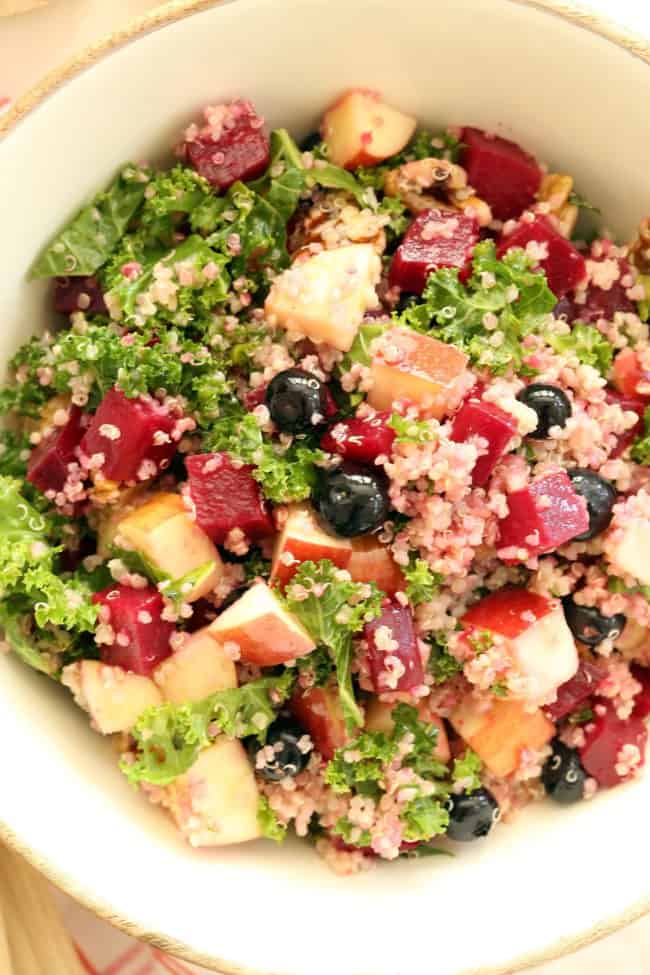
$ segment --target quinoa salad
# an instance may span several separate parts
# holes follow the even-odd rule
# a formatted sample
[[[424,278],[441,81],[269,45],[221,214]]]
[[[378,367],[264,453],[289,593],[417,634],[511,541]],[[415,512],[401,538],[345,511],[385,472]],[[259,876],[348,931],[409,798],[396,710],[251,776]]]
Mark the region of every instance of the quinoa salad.
[[[46,329],[16,352],[0,400],[5,422],[0,445],[0,615],[4,649],[69,690],[97,733],[113,738],[124,779],[169,816],[192,847],[211,847],[296,833],[344,875],[386,860],[462,851],[462,844],[486,837],[534,799],[569,806],[633,779],[644,766],[650,688],[650,218],[624,243],[611,239],[596,209],[575,192],[572,175],[552,171],[521,145],[474,127],[427,128],[371,90],[343,92],[325,111],[318,131],[298,144],[285,128],[270,132],[254,106],[244,99],[209,106],[179,137],[167,168],[130,163],[42,249],[30,277],[52,281]]]

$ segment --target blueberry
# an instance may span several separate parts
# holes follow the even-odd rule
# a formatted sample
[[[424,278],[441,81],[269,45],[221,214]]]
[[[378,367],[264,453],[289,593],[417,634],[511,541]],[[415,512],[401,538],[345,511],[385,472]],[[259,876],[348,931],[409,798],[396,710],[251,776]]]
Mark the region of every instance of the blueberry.
[[[522,390],[517,397],[521,402],[535,411],[538,417],[538,422],[536,427],[529,436],[536,439],[543,439],[548,438],[550,429],[555,426],[564,427],[572,412],[571,404],[563,390],[556,386],[548,384],[533,383]]]
[[[449,810],[450,820],[446,835],[451,839],[460,842],[467,842],[487,836],[499,815],[499,806],[491,792],[485,788],[480,788],[471,792],[464,792],[458,795],[452,794],[449,800]]]
[[[541,780],[547,794],[555,801],[561,804],[566,805],[579,801],[583,798],[586,773],[581,764],[577,750],[570,748],[556,738],[552,743],[553,751],[543,766]]]
[[[609,524],[612,518],[612,510],[617,498],[617,493],[611,482],[590,470],[581,468],[574,468],[567,471],[572,482],[574,491],[585,499],[588,507],[589,521],[589,528],[582,534],[575,536],[575,540],[582,541],[593,538],[602,532]]]
[[[310,133],[300,142],[299,147],[301,152],[310,152],[322,142],[320,132],[316,130]]]
[[[298,368],[290,368],[279,373],[272,379],[266,390],[265,399],[272,420],[281,431],[295,434],[309,431],[322,422],[326,413],[327,403],[325,384],[317,376]]]
[[[261,746],[256,742],[250,746],[250,753],[257,773],[269,781],[278,781],[284,778],[295,776],[306,767],[309,759],[309,751],[303,751],[298,744],[306,734],[302,727],[290,720],[281,718],[275,721],[269,728],[267,734],[266,744]]]
[[[389,509],[387,480],[384,474],[375,468],[353,463],[347,462],[334,469],[322,472],[314,492],[314,503],[321,519],[329,531],[336,535],[347,537],[354,537],[370,533],[377,529],[386,519]]]
[[[563,605],[566,621],[575,639],[588,646],[595,647],[607,639],[616,639],[621,633],[626,623],[626,616],[621,613],[610,616],[605,616],[594,606],[578,605],[570,595],[563,599]]]

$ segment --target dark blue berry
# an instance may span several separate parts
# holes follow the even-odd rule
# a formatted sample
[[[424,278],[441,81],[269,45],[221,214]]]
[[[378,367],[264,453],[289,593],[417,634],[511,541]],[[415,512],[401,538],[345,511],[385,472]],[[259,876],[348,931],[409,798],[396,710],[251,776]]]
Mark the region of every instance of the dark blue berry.
[[[589,518],[589,528],[582,534],[575,536],[575,540],[582,541],[592,539],[606,529],[612,518],[612,510],[617,498],[617,493],[612,483],[590,469],[574,468],[567,471],[572,483],[574,491],[585,499],[587,503]]]
[[[621,613],[609,616],[602,615],[595,606],[588,606],[577,604],[571,596],[563,598],[563,605],[565,616],[568,626],[576,640],[590,647],[595,647],[607,639],[615,639],[621,634],[626,622],[626,616]]]
[[[326,413],[327,401],[325,384],[316,376],[299,368],[291,368],[278,373],[271,381],[266,389],[265,400],[272,420],[281,431],[291,433],[302,433],[310,431],[322,423]]]
[[[452,794],[449,799],[449,813],[450,819],[446,834],[450,839],[460,842],[469,842],[487,836],[499,815],[499,806],[491,792],[485,788],[480,788],[470,792],[464,792],[458,795]]]
[[[348,462],[336,468],[321,473],[314,492],[314,502],[319,515],[325,526],[333,534],[345,537],[354,537],[371,533],[381,526],[387,517],[389,508],[387,479],[384,474],[375,468]]]
[[[306,734],[302,727],[288,719],[279,718],[269,727],[265,745],[260,745],[256,742],[251,747],[251,756],[257,773],[269,781],[278,781],[284,778],[295,776],[306,767],[309,759],[309,750],[303,751],[298,744]],[[271,748],[274,753],[271,757]]]
[[[543,439],[548,438],[550,429],[555,426],[564,427],[572,412],[571,405],[566,395],[561,388],[549,384],[533,383],[522,390],[517,397],[524,404],[535,411],[539,420],[536,427],[529,435],[535,439]]]
[[[541,779],[547,794],[555,801],[561,804],[566,805],[579,801],[584,797],[584,786],[587,775],[581,764],[577,750],[571,748],[556,738],[552,743],[553,750],[543,767]]]

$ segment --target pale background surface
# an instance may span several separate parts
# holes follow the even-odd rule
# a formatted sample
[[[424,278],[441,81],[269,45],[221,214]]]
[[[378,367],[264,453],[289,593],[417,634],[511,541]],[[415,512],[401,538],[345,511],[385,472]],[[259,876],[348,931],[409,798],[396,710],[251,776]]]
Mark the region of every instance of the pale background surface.
[[[0,0],[0,105],[4,97],[15,98],[44,74],[88,44],[126,23],[130,19],[159,5],[154,0],[11,0]],[[650,975],[650,917],[630,926],[622,932],[571,956],[531,970],[531,975],[609,975],[618,970],[623,975]],[[68,901],[63,901],[63,909],[66,920],[100,973],[108,967],[117,975],[118,966],[113,965],[119,954],[124,962],[119,968],[122,975],[151,975],[155,972],[180,972],[181,968],[159,957],[147,959],[107,925],[97,921]],[[591,0],[590,6],[638,32],[650,36],[650,0]],[[580,878],[571,878],[570,863],[557,875],[576,885],[576,896],[580,897]],[[39,5],[37,9],[2,19],[1,15]],[[624,824],[612,824],[612,828],[624,828]],[[640,869],[647,869],[649,865],[639,864]],[[545,924],[542,916],[538,923]]]

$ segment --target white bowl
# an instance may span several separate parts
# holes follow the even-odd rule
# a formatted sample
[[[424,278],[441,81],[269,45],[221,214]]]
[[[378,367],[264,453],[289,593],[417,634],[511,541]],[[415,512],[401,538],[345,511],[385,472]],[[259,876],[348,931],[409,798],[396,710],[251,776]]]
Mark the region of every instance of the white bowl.
[[[133,933],[221,971],[308,975],[405,975],[427,969],[441,975],[512,970],[584,943],[650,909],[648,805],[650,776],[567,811],[541,804],[456,858],[394,863],[345,881],[331,874],[308,846],[260,843],[214,852],[194,852],[184,844],[164,816],[131,790],[117,769],[110,745],[93,733],[66,693],[5,655],[0,661],[0,740],[2,744],[0,832],[69,893]],[[41,245],[69,214],[125,160],[164,155],[183,125],[206,101],[243,94],[253,99],[272,126],[287,125],[300,136],[313,128],[324,105],[342,88],[358,84],[381,88],[390,101],[431,124],[472,123],[513,136],[550,163],[576,175],[579,192],[604,205],[607,222],[618,233],[630,233],[648,204],[647,160],[650,156],[650,130],[643,113],[650,99],[649,48],[616,39],[608,28],[545,1],[486,0],[247,0],[219,5],[202,1],[177,5],[85,57],[42,92],[24,101],[0,146],[0,185],[3,194],[0,245],[0,359],[49,319],[45,286],[26,283],[25,272]]]

